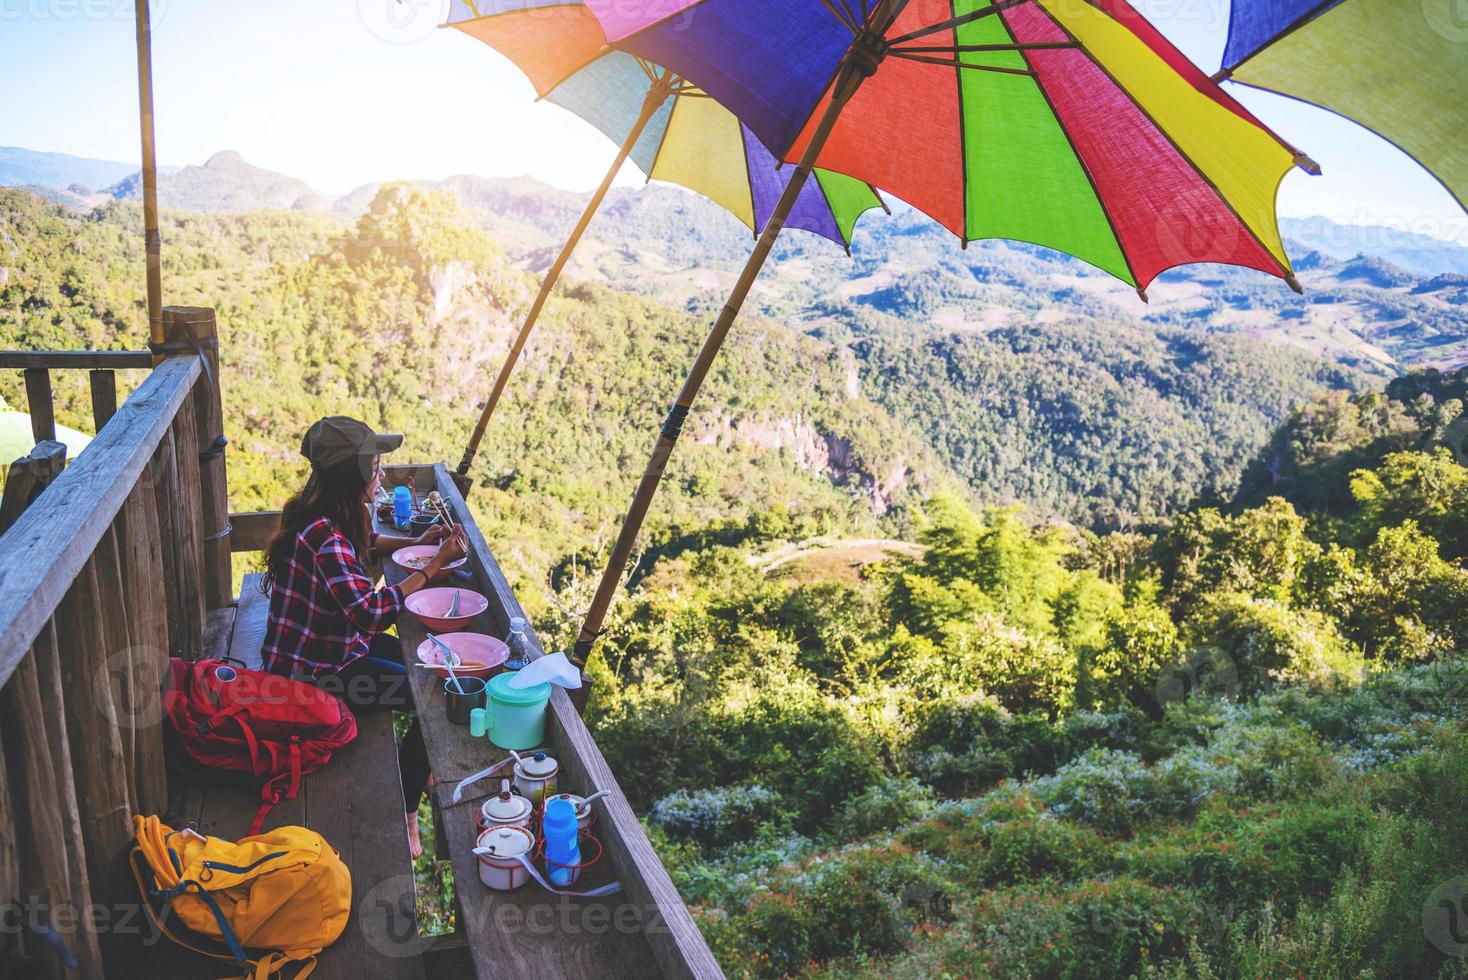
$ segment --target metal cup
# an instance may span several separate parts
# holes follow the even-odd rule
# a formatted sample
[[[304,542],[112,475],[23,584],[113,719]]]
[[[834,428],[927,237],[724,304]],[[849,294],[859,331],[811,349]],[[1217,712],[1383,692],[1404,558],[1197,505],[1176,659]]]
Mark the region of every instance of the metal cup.
[[[485,696],[486,688],[484,680],[476,677],[461,677],[454,679],[446,679],[444,685],[447,701],[447,716],[452,723],[469,726],[472,710],[485,707]],[[459,693],[461,684],[463,693]]]

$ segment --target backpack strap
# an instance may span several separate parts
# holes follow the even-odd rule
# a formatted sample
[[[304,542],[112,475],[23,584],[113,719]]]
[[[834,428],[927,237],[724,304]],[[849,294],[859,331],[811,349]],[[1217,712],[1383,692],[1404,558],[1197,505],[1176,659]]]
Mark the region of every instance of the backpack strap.
[[[313,955],[297,961],[293,961],[283,953],[276,952],[263,957],[254,964],[255,968],[253,974],[242,980],[271,980],[291,962],[300,962],[302,967],[291,980],[304,980],[314,971],[317,958]]]
[[[193,882],[182,882],[177,893],[194,890],[211,908],[231,950],[228,954],[213,950],[203,949],[174,933],[154,908],[153,902],[147,900],[150,895],[166,901],[171,897],[168,893],[146,885],[138,864],[140,860],[146,865],[147,860],[140,848],[134,847],[130,855],[130,866],[142,897],[146,916],[157,930],[177,945],[190,951],[213,959],[233,962],[236,966],[250,969],[240,980],[273,980],[290,962],[301,962],[302,968],[292,980],[303,980],[314,971],[316,964],[315,954],[299,959],[293,959],[282,952],[273,951],[255,961],[247,957],[213,897]],[[194,885],[194,889],[186,889],[186,885]]]
[[[232,720],[240,729],[248,746],[253,774],[258,778],[262,775],[260,769],[261,765],[259,744],[257,738],[248,724],[237,713],[243,709],[244,705],[238,705],[216,715],[206,724],[212,730],[218,731],[220,727],[219,722],[223,720]]]
[[[292,799],[297,796],[301,780],[301,752],[299,736],[292,736],[290,746],[290,771],[278,775],[262,786],[262,803],[248,830],[248,836],[258,835],[262,830],[265,817],[281,799]],[[288,777],[290,781],[284,794],[276,784]]]
[[[170,900],[173,894],[180,894],[190,884],[198,885],[192,882],[182,882],[177,888],[164,891],[150,887],[145,883],[138,865],[139,859],[146,865],[146,857],[138,847],[131,851],[129,863],[142,897],[146,914],[151,924],[176,944],[193,952],[216,959],[232,961],[238,966],[244,966],[249,962],[216,902],[201,889],[199,891],[211,908],[231,950],[230,954],[203,949],[176,935],[154,908],[152,902],[147,900],[150,895],[166,902]]]

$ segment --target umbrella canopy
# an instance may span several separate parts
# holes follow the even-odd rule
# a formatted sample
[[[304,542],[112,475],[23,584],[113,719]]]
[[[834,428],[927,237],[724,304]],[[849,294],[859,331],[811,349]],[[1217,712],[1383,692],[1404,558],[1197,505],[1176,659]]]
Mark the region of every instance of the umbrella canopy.
[[[36,444],[30,416],[26,413],[0,406],[0,466],[8,466],[17,459],[29,455]],[[90,444],[92,437],[84,433],[57,423],[55,439],[66,446],[66,459],[73,459]]]
[[[516,64],[532,82],[539,97],[574,112],[620,145],[633,132],[651,85],[666,78],[669,89],[631,147],[629,157],[648,178],[671,182],[693,190],[722,206],[757,234],[765,226],[791,174],[732,113],[700,90],[645,59],[608,49],[601,27],[586,5],[576,2],[547,4],[542,0],[452,0],[448,25],[493,47]],[[882,203],[866,182],[821,169],[805,187],[786,224],[831,239],[849,250],[854,226],[861,215]]]
[[[1141,289],[1164,268],[1187,262],[1220,262],[1252,267],[1294,282],[1277,230],[1273,201],[1280,181],[1299,156],[1177,52],[1123,0],[598,0],[582,3],[612,45],[687,77],[728,107],[779,157],[797,162],[789,184],[696,358],[666,418],[573,648],[574,663],[587,663],[639,531],[694,400],[778,235],[783,217],[818,164],[859,177],[923,209],[964,238],[1014,237],[1070,252]]]
[[[1022,240],[1068,252],[1141,289],[1166,268],[1186,263],[1215,262],[1251,267],[1285,279],[1291,274],[1274,215],[1277,187],[1298,156],[1182,55],[1124,0],[917,0],[893,4],[893,23],[870,24],[872,3],[861,0],[601,0],[593,7],[605,35],[617,48],[661,64],[698,83],[736,114],[777,156],[798,159],[831,97],[836,70],[856,34],[870,34],[877,67],[846,107],[817,159],[818,165],[863,178],[924,211],[965,240],[994,237]]]
[[[820,171],[799,177],[797,199],[783,202],[793,176],[733,114],[684,78],[641,57],[610,50],[602,29],[588,6],[576,0],[453,0],[447,24],[505,54],[526,73],[540,96],[577,113],[622,146],[542,282],[542,286],[514,340],[472,432],[456,473],[465,481],[486,429],[531,332],[559,277],[626,160],[632,159],[648,176],[684,185],[728,209],[758,236],[779,208],[782,225],[808,230],[839,243],[848,251],[856,221],[865,211],[883,204],[869,185],[839,173]]]
[[[1461,0],[1420,0],[1409,5],[1370,0],[1233,0],[1222,72],[1215,76],[1302,100],[1346,116],[1392,142],[1431,172],[1464,208],[1468,208],[1468,153],[1463,152],[1463,136],[1468,126],[1468,25]]]

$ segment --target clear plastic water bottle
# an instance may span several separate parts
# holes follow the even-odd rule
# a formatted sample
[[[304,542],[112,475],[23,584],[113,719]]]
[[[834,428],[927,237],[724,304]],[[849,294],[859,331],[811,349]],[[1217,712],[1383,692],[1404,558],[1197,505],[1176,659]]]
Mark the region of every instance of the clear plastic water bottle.
[[[528,665],[530,661],[530,646],[528,637],[526,633],[526,621],[520,617],[512,617],[510,621],[510,631],[506,641],[509,651],[504,667],[505,671],[517,671]]]
[[[394,523],[398,529],[404,529],[410,526],[413,508],[412,495],[408,487],[399,484],[393,491],[393,505]]]
[[[548,876],[552,885],[565,886],[573,883],[578,875],[580,860],[578,837],[578,824],[574,805],[568,799],[554,798],[546,802],[543,819],[542,828]]]

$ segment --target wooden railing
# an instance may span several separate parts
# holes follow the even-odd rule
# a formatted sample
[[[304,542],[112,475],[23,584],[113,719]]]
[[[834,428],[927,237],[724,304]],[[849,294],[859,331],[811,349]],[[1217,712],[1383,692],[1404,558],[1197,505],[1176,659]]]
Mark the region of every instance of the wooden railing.
[[[93,421],[97,431],[101,430],[117,410],[116,371],[126,369],[150,369],[153,364],[153,356],[147,351],[105,351],[53,352],[0,351],[0,369],[23,369],[28,411],[35,440],[39,442],[56,439],[56,435],[51,370],[88,369]]]
[[[199,656],[207,610],[230,602],[227,535],[206,546],[226,516],[223,460],[213,453],[219,433],[219,387],[212,349],[166,357],[110,415],[91,444],[32,501],[0,538],[0,828],[0,904],[10,928],[0,930],[0,974],[23,948],[38,976],[100,977],[127,976],[145,930],[127,861],[133,813],[161,813],[167,804],[159,695],[169,656]],[[110,386],[95,373],[152,364],[152,355],[5,354],[0,365],[45,373],[60,366],[92,369],[95,409]],[[50,385],[48,375],[31,385],[33,420]],[[172,322],[196,324],[200,311],[169,310]]]

